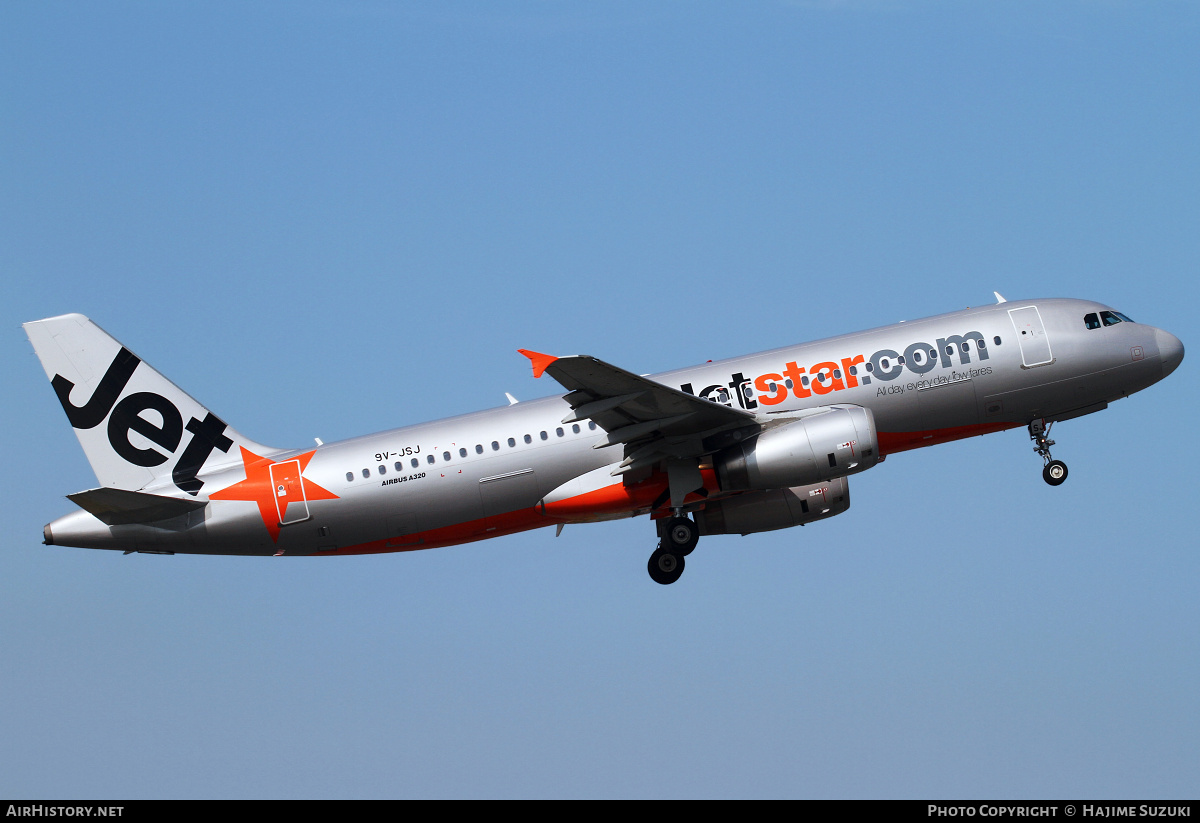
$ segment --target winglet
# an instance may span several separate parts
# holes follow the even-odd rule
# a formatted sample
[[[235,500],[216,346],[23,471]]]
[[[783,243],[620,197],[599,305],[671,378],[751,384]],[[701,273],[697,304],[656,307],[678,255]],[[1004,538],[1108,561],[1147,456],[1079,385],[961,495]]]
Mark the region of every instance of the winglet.
[[[540,378],[547,368],[559,358],[555,356],[536,352],[531,350],[519,349],[519,353],[530,359],[532,364],[533,374],[534,378]]]

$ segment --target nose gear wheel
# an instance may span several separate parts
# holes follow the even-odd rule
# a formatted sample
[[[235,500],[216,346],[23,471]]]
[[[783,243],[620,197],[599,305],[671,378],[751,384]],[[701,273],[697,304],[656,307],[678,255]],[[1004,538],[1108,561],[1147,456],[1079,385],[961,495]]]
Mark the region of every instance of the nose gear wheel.
[[[1043,477],[1046,483],[1050,485],[1055,486],[1062,484],[1067,478],[1068,472],[1066,464],[1058,460],[1052,460],[1045,465],[1043,472]]]

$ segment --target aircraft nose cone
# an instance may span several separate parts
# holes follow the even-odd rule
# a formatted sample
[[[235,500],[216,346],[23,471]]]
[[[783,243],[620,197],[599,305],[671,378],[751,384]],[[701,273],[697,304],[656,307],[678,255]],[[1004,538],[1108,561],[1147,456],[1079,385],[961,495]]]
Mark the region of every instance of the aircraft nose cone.
[[[1175,370],[1182,361],[1184,354],[1184,347],[1181,341],[1176,336],[1160,329],[1156,329],[1155,333],[1161,361],[1164,378]]]

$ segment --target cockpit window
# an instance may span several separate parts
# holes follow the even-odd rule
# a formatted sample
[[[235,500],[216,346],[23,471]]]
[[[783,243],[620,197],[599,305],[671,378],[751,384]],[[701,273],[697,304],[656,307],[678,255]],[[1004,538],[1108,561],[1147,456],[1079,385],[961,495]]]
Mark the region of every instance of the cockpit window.
[[[1112,311],[1103,311],[1100,313],[1104,326],[1111,326],[1121,322],[1124,318]]]
[[[1112,312],[1119,318],[1125,322],[1136,322],[1131,320],[1132,319],[1120,312]]]
[[[1090,313],[1084,316],[1085,327],[1090,330],[1100,328],[1101,325],[1097,313]]]

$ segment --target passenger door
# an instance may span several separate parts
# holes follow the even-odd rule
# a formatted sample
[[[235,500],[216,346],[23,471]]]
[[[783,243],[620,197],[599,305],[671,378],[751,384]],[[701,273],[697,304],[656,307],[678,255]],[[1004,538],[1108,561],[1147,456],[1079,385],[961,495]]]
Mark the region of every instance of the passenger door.
[[[1054,359],[1049,341],[1037,306],[1028,306],[1008,311],[1015,330],[1022,357],[1022,368],[1031,368],[1052,363]]]

